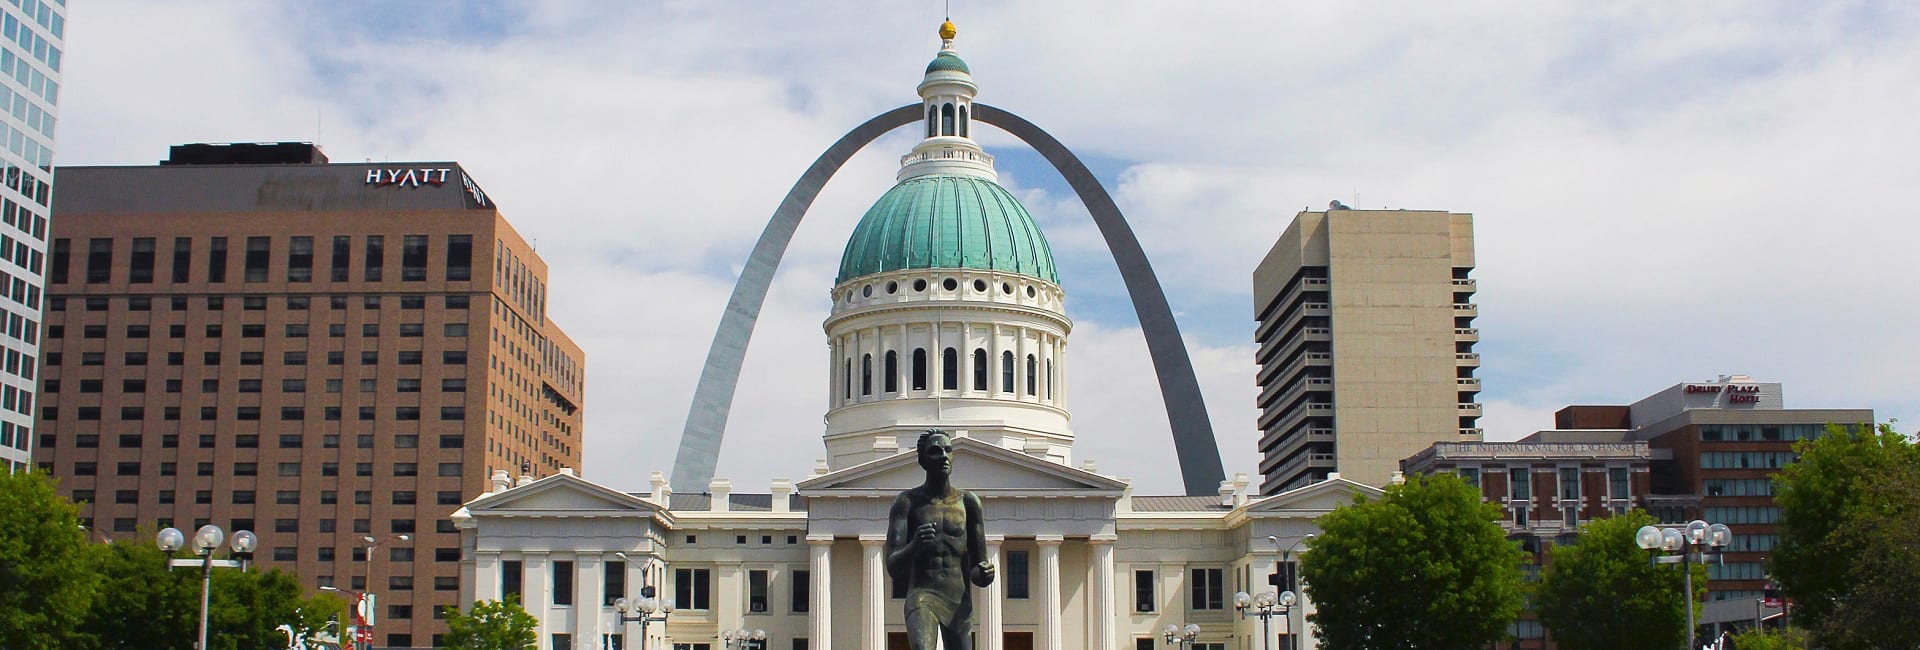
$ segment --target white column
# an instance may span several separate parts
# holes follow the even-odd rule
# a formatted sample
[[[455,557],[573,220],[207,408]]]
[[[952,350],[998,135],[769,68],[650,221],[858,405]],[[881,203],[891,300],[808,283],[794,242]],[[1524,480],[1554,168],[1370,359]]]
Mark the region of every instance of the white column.
[[[809,647],[818,650],[830,649],[833,626],[831,622],[831,555],[833,540],[832,535],[808,535],[807,540],[810,556],[809,575],[811,582],[810,586]]]
[[[1113,556],[1113,547],[1116,537],[1109,535],[1102,535],[1090,538],[1091,576],[1088,593],[1090,599],[1090,644],[1094,650],[1118,650],[1117,627],[1115,600],[1118,595],[1115,583]]]
[[[958,380],[956,383],[963,397],[973,397],[973,377],[972,364],[974,345],[971,339],[972,333],[972,324],[964,322],[960,326],[960,342],[956,349],[956,361],[959,365],[956,376]]]
[[[1060,546],[1064,538],[1058,535],[1044,535],[1036,537],[1040,572],[1039,583],[1041,592],[1040,607],[1040,621],[1036,642],[1036,650],[1066,650],[1063,646],[1061,604]]]
[[[523,570],[522,589],[525,599],[523,604],[525,611],[537,618],[539,622],[535,629],[537,648],[541,650],[549,650],[551,626],[547,622],[551,602],[550,597],[551,579],[549,575],[549,559],[545,553],[527,553],[523,560]]]
[[[584,647],[598,647],[604,599],[605,571],[601,554],[583,552],[576,557],[575,563],[574,636],[576,645]],[[592,645],[584,645],[589,640]]]
[[[990,534],[987,538],[987,553],[989,561],[996,567],[996,582],[988,587],[976,590],[976,608],[979,613],[979,623],[976,633],[975,650],[1002,650],[1004,638],[1003,626],[1004,616],[1005,564],[1002,549],[1004,536]]]
[[[502,596],[500,592],[500,557],[497,551],[475,552],[474,571],[471,598],[466,602],[460,603],[463,611],[474,602],[482,600],[499,600]]]
[[[862,645],[863,650],[886,650],[884,608],[886,596],[883,555],[884,549],[884,537],[863,535],[859,539],[863,554],[863,577],[862,602],[864,606]]]

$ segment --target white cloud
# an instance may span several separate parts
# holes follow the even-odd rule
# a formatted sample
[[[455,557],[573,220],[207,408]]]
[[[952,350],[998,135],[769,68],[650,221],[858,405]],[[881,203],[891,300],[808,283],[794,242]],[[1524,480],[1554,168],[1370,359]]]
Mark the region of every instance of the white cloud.
[[[1019,111],[1086,156],[1132,162],[1111,187],[1168,287],[1190,341],[1229,472],[1253,470],[1249,271],[1298,208],[1339,198],[1370,206],[1446,209],[1476,213],[1488,430],[1532,431],[1568,402],[1625,402],[1685,379],[1736,371],[1786,383],[1790,407],[1873,407],[1912,422],[1920,408],[1905,379],[1920,362],[1920,345],[1896,326],[1920,316],[1906,243],[1918,239],[1920,124],[1907,115],[1920,97],[1920,9],[1899,4],[1456,3],[1434,7],[1240,3],[1097,3],[1089,1],[959,6],[960,46],[983,86],[983,100]],[[738,268],[776,203],[819,151],[863,118],[906,102],[933,47],[934,8],[803,3],[736,5],[561,2],[528,5],[386,6],[379,15],[342,13],[330,5],[105,1],[73,4],[58,147],[61,164],[149,163],[180,142],[310,139],[324,114],[324,144],[335,159],[458,159],[552,265],[554,318],[588,351],[587,475],[628,489],[644,486],[644,469],[667,469],[708,342]],[[820,454],[825,298],[847,230],[890,181],[905,136],[893,136],[852,160],[797,233],[750,349],[720,468],[746,490],[768,475],[802,476]],[[1156,492],[1178,489],[1166,470],[1165,419],[1140,337],[1118,286],[1071,286],[1077,453]],[[1075,276],[1111,282],[1103,246],[1078,205],[1037,178],[1011,178]]]

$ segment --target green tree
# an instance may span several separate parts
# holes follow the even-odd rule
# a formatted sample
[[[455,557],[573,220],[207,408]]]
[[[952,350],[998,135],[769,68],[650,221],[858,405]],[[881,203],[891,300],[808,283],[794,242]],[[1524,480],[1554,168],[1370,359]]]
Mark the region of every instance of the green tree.
[[[1734,635],[1729,639],[1734,650],[1804,650],[1809,647],[1809,635],[1803,630],[1796,628],[1788,628],[1784,630],[1756,630],[1750,629]]]
[[[91,610],[81,629],[92,638],[95,647],[104,650],[127,650],[170,647],[197,636],[197,614],[199,591],[198,572],[182,569],[168,570],[168,556],[153,545],[123,542],[98,546],[94,556],[104,581],[92,601]]]
[[[1453,475],[1413,476],[1404,483],[1389,487],[1381,499],[1370,503],[1357,495],[1354,503],[1337,509],[1317,520],[1322,531],[1302,560],[1302,571],[1317,611],[1309,617],[1330,647],[1353,650],[1480,648],[1504,639],[1522,604],[1521,569],[1524,556],[1516,544],[1507,540],[1498,524],[1499,506],[1482,502],[1478,491]]]
[[[329,617],[344,614],[344,604],[329,595],[303,596],[303,589],[293,575],[274,570],[241,572],[237,570],[216,568],[213,578],[212,602],[209,608],[209,646],[214,650],[244,650],[265,649],[282,650],[288,647],[288,637],[276,628],[288,624],[303,636],[324,626]]]
[[[1634,539],[1639,528],[1656,523],[1653,518],[1640,510],[1628,514],[1591,521],[1584,525],[1576,544],[1553,547],[1549,564],[1544,570],[1536,602],[1540,620],[1563,650],[1669,648],[1681,646],[1685,639],[1686,613],[1683,604],[1684,577],[1675,565],[1654,565]],[[1704,566],[1693,565],[1696,608],[1705,595],[1707,576]]]
[[[84,645],[86,637],[79,629],[85,618],[100,579],[93,569],[85,532],[79,527],[77,509],[57,492],[53,480],[38,472],[0,473],[0,648],[38,649],[69,648]]]
[[[1901,462],[1871,469],[1862,475],[1859,498],[1843,525],[1829,536],[1837,544],[1857,551],[1842,572],[1845,588],[1833,601],[1834,607],[1815,630],[1821,640],[1833,648],[1920,648],[1920,599],[1913,596],[1913,586],[1920,583],[1920,462]]]
[[[1781,510],[1780,541],[1771,559],[1771,572],[1793,603],[1795,621],[1809,630],[1824,645],[1836,648],[1891,647],[1875,641],[1874,633],[1911,634],[1919,628],[1910,593],[1901,594],[1897,580],[1920,567],[1919,548],[1912,543],[1920,525],[1920,506],[1913,494],[1915,467],[1920,467],[1920,449],[1888,425],[1844,427],[1831,424],[1824,436],[1795,443],[1796,461],[1776,474],[1776,502]],[[1872,621],[1866,628],[1858,628],[1860,621]],[[1904,494],[1892,486],[1909,486]],[[1873,620],[1876,615],[1897,618]]]
[[[523,650],[536,644],[537,619],[523,610],[517,598],[511,596],[505,600],[475,602],[468,612],[449,611],[447,617],[448,633],[443,637],[445,646],[451,650]]]

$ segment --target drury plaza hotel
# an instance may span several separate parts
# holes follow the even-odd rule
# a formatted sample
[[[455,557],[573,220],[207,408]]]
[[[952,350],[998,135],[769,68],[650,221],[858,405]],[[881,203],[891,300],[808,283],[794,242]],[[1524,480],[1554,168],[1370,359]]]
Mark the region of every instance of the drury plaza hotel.
[[[146,538],[158,527],[251,529],[261,538],[256,561],[296,572],[307,585],[378,592],[381,646],[423,646],[440,630],[432,613],[458,596],[458,533],[447,516],[485,490],[490,469],[544,475],[581,463],[582,352],[547,315],[547,265],[456,163],[332,164],[311,144],[178,146],[161,166],[60,167],[45,316],[44,368],[34,460],[57,476],[98,538]]]

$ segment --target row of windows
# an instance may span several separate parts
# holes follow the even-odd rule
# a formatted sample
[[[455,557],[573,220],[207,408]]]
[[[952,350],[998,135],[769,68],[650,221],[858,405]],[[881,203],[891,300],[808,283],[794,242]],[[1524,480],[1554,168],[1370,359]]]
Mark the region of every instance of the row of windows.
[[[1768,577],[1765,564],[1760,562],[1726,562],[1722,564],[1711,563],[1707,565],[1710,580],[1760,580]]]
[[[420,477],[419,463],[409,462],[396,462],[391,464],[391,477]],[[140,476],[144,465],[139,461],[123,461],[115,463],[115,476]],[[259,475],[259,462],[234,462],[231,467],[231,476],[249,477]],[[442,462],[436,464],[436,475],[440,477],[462,477],[463,462]],[[71,476],[95,476],[99,474],[99,464],[91,461],[73,462]],[[277,477],[301,477],[303,463],[277,463]],[[340,462],[320,462],[318,469],[322,477],[340,477]],[[370,477],[374,475],[374,464],[370,462],[353,463],[353,476]],[[195,475],[210,477],[215,475],[214,463],[209,462],[198,462]],[[159,476],[173,476],[177,474],[177,464],[170,462],[159,463]],[[243,491],[251,503],[252,491]]]
[[[401,323],[396,330],[400,338],[422,338],[426,330],[425,323]],[[152,339],[152,326],[148,324],[130,324],[125,327],[124,336],[129,339]],[[310,325],[305,323],[286,323],[281,336],[285,338],[309,338]],[[466,337],[469,331],[468,322],[442,323],[442,335],[448,337]],[[240,328],[241,338],[266,338],[266,324],[243,324]],[[82,326],[82,336],[86,339],[107,339],[107,325],[103,324]],[[225,332],[224,324],[216,323],[204,325],[204,335],[209,338],[221,338]],[[379,323],[363,323],[360,328],[361,337],[381,337]],[[327,337],[342,338],[346,336],[348,329],[345,323],[328,324]],[[187,326],[180,324],[167,325],[167,338],[180,339],[186,337]],[[65,339],[66,325],[48,325],[47,339]]]
[[[1826,424],[1784,424],[1782,425],[1750,425],[1704,426],[1700,427],[1700,438],[1704,441],[1792,441],[1814,439],[1823,436],[1826,430]]]
[[[28,427],[10,422],[0,422],[0,448],[9,448],[21,451],[28,451],[28,443],[30,439],[30,431]],[[8,467],[9,471],[15,471],[13,467]]]
[[[422,365],[426,354],[420,350],[396,351],[395,360],[399,365]],[[123,366],[147,366],[150,358],[148,351],[129,351],[123,353]],[[284,351],[280,363],[291,366],[306,366],[309,358],[307,351]],[[468,353],[464,350],[448,350],[442,352],[441,361],[443,365],[466,365]],[[238,357],[239,365],[264,365],[265,357],[263,351],[240,351]],[[105,352],[81,352],[80,357],[80,366],[105,366]],[[359,352],[359,364],[372,365],[379,363],[379,351],[368,350]],[[326,365],[344,365],[346,357],[345,351],[327,351],[326,356]],[[45,366],[60,366],[64,364],[64,352],[45,352]],[[165,357],[167,366],[184,366],[185,352],[167,352]],[[203,365],[219,365],[223,357],[220,351],[202,352]]]
[[[898,352],[890,350],[882,354],[881,390],[886,393],[899,393],[900,372]],[[958,390],[960,368],[957,349],[949,347],[942,352],[942,390]],[[909,380],[912,390],[928,390],[928,354],[924,348],[913,350]],[[988,390],[988,352],[984,349],[976,349],[972,354],[972,388],[978,391]],[[1000,362],[1000,393],[1015,393],[1016,365],[1013,351],[1003,351]],[[860,360],[859,386],[861,396],[874,395],[874,358],[872,354],[863,354]],[[1040,367],[1036,355],[1028,354],[1025,359],[1025,394],[1036,397],[1041,392],[1038,378]],[[844,399],[853,399],[853,359],[844,360],[842,378]],[[1051,400],[1055,375],[1052,360],[1045,363],[1046,374],[1045,397]]]
[[[1703,483],[1705,496],[1714,497],[1753,496],[1772,496],[1776,493],[1772,479],[1762,478],[1756,479],[1705,479]]]
[[[1709,506],[1704,509],[1704,520],[1731,525],[1744,524],[1771,524],[1780,522],[1780,508],[1772,506]]]
[[[144,448],[147,436],[138,432],[117,435],[116,446],[120,448]],[[260,448],[261,436],[257,434],[237,434],[228,438],[233,447],[241,449]],[[307,436],[297,433],[278,435],[277,446],[282,449],[299,449],[305,447]],[[411,449],[420,447],[420,436],[416,434],[398,434],[391,436],[392,449]],[[102,439],[100,434],[74,434],[71,441],[74,448],[90,449],[99,447]],[[440,434],[438,438],[438,447],[445,449],[459,449],[465,446],[465,434]],[[162,449],[179,448],[181,443],[181,434],[161,434],[156,436]],[[202,448],[216,448],[220,438],[218,434],[197,434],[197,447]],[[342,441],[342,434],[321,434],[321,447],[325,449],[340,448]],[[355,438],[356,448],[373,449],[375,441],[374,434],[357,434]],[[58,442],[56,434],[41,434],[41,448],[55,448]],[[162,476],[171,476],[174,472],[175,463],[160,463]],[[12,435],[13,428],[0,423],[0,429]],[[26,427],[19,427],[21,439],[25,438]]]
[[[154,502],[164,505],[176,503],[176,490],[145,491],[141,490],[114,490],[112,504],[139,504],[142,498],[150,495]],[[389,493],[390,505],[418,505],[420,500],[417,491],[394,491]],[[302,493],[297,490],[280,490],[274,492],[274,505],[300,505]],[[255,490],[235,490],[229,493],[228,503],[242,505],[257,504]],[[435,494],[434,505],[459,505],[464,503],[460,491],[440,491]],[[96,493],[89,489],[75,489],[70,500],[77,504],[92,504]],[[294,519],[279,519],[274,532],[298,532],[298,521]],[[363,490],[353,492],[353,504],[367,505],[373,502],[372,492]],[[338,503],[338,491],[326,490],[319,495],[320,505],[334,505]],[[213,504],[212,490],[197,490],[194,495],[194,504]],[[331,532],[332,520],[322,520],[321,532]]]
[[[73,409],[73,419],[79,421],[102,421],[102,408],[97,406],[80,406]],[[421,421],[422,408],[417,406],[396,406],[393,411],[393,419],[401,421]],[[258,406],[235,406],[233,418],[240,421],[260,421],[263,410]],[[466,415],[465,406],[440,406],[438,417],[439,421],[465,421]],[[282,406],[279,413],[279,421],[301,421],[308,418],[307,409],[302,406]],[[118,421],[139,421],[147,419],[147,410],[139,405],[119,408]],[[329,406],[320,409],[324,421],[342,421],[343,407]],[[378,419],[374,406],[358,406],[357,419],[367,421]],[[218,408],[211,406],[199,407],[199,421],[219,419]],[[181,407],[163,407],[162,420],[177,421],[181,419]],[[58,406],[44,406],[41,417],[48,420],[59,419]]]
[[[1793,452],[1705,452],[1701,454],[1701,468],[1706,469],[1780,469],[1793,462],[1797,458]]]
[[[284,277],[286,282],[314,282],[315,240],[314,236],[288,236],[284,261]],[[273,248],[272,237],[246,236],[242,253],[242,280],[249,283],[268,282]],[[426,281],[429,262],[429,235],[406,235],[401,238],[400,271],[402,281]],[[152,237],[131,238],[126,280],[130,284],[147,284],[155,282],[157,239]],[[115,270],[115,238],[89,238],[87,242],[86,283],[112,283]],[[472,235],[449,235],[444,250],[444,279],[451,281],[472,280]],[[361,281],[382,282],[386,265],[384,235],[365,235],[361,256]],[[204,283],[226,283],[230,267],[227,237],[211,237],[207,244]],[[350,281],[354,266],[352,236],[333,236],[328,279],[334,282]],[[194,238],[174,237],[169,278],[174,283],[192,282]],[[73,242],[65,237],[54,240],[49,280],[53,284],[68,283]]]
[[[129,311],[152,311],[154,304],[154,295],[132,295],[124,298],[124,308]],[[398,306],[404,310],[425,309],[428,297],[423,294],[397,295]],[[469,308],[471,295],[465,294],[448,294],[443,297],[443,306],[450,310],[464,310]],[[289,310],[307,310],[311,308],[312,295],[290,295],[284,297],[284,307]],[[244,310],[264,310],[268,308],[269,296],[249,295],[239,297]],[[104,296],[91,296],[82,299],[85,311],[109,311],[111,298]],[[203,303],[207,311],[224,311],[228,296],[213,295],[204,297]],[[351,295],[331,294],[326,296],[330,309],[343,310],[348,308]],[[182,295],[172,295],[165,304],[173,311],[189,310],[189,297]],[[382,295],[368,294],[360,297],[363,309],[379,309],[383,304]],[[68,296],[53,296],[48,299],[48,311],[66,311],[68,307]]]
[[[16,203],[10,198],[0,199],[0,221],[40,241],[44,241],[47,225],[47,217],[35,213],[27,206]],[[44,181],[37,180],[31,173],[7,163],[4,167],[5,182],[9,189],[15,190],[38,202],[44,207],[52,187]],[[21,257],[17,249],[10,261],[39,275],[44,254],[37,250],[30,250],[25,257]]]
[[[409,519],[391,519],[387,530],[392,533],[405,534],[415,533],[417,520]],[[109,529],[115,532],[132,532],[137,530],[137,522],[132,518],[113,518]],[[227,530],[247,530],[261,532],[255,525],[255,520],[250,518],[234,518]],[[370,519],[353,519],[350,523],[354,534],[368,534],[373,531]],[[337,533],[337,519],[319,519],[318,524],[321,533]],[[436,532],[447,534],[458,533],[457,529],[449,519],[436,521]],[[175,520],[171,518],[158,518],[154,523],[155,529],[175,527]],[[196,529],[212,522],[206,518],[194,518],[193,525]],[[80,519],[81,527],[93,529],[94,519],[89,517]],[[364,549],[360,548],[352,554],[354,561],[365,561]],[[331,577],[322,576],[319,583],[323,586],[332,586]],[[363,578],[356,576],[354,584],[356,588],[363,588]],[[440,552],[436,551],[435,562],[445,562],[441,558]],[[457,577],[445,578],[457,581]]]
[[[422,393],[422,380],[417,378],[395,378],[393,390],[399,393]],[[301,378],[281,379],[280,391],[284,393],[306,393],[308,380]],[[442,378],[440,388],[442,392],[461,393],[466,391],[466,379],[462,377]],[[145,393],[148,389],[148,379],[122,379],[120,390],[124,393]],[[78,383],[78,392],[84,394],[103,393],[104,379],[80,379]],[[263,385],[262,379],[239,379],[237,389],[238,393],[261,393]],[[216,378],[201,379],[200,392],[213,393],[220,391],[221,380]],[[63,379],[49,379],[43,383],[43,392],[51,394],[60,393],[64,387]],[[374,392],[378,390],[378,379],[367,378],[358,380],[358,392]],[[326,393],[342,393],[343,379],[333,378],[324,380],[324,388]],[[166,379],[163,384],[165,393],[182,393],[183,379]]]

